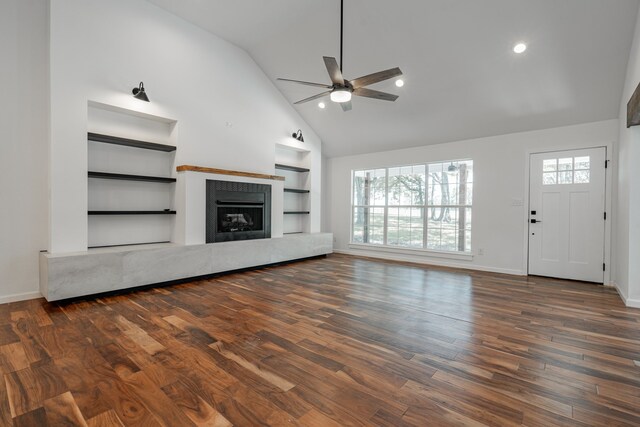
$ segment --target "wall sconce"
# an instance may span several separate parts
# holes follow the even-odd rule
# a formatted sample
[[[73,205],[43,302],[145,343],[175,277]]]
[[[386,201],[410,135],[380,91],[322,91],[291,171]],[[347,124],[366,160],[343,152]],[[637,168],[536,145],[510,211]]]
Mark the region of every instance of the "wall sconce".
[[[292,134],[292,137],[297,140],[301,142],[304,142],[304,139],[302,133],[300,129],[298,129],[298,131]]]
[[[139,87],[136,87],[132,89],[132,91],[134,98],[147,102],[150,102],[149,99],[146,94],[143,82],[140,82]]]

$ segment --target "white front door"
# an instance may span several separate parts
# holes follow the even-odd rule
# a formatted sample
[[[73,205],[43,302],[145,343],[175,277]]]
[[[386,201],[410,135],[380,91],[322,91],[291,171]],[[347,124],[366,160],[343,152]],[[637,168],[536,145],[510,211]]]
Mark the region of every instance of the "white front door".
[[[598,148],[534,154],[530,156],[529,244],[529,274],[602,283],[604,279],[605,200],[605,173],[606,147]]]

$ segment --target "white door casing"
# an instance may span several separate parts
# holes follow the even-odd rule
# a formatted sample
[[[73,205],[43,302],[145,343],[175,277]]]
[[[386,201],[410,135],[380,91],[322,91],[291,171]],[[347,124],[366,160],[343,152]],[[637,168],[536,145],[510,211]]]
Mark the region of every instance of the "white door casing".
[[[530,158],[529,236],[529,274],[602,283],[604,279],[605,204],[606,171],[605,167],[606,155],[606,147],[532,154]]]

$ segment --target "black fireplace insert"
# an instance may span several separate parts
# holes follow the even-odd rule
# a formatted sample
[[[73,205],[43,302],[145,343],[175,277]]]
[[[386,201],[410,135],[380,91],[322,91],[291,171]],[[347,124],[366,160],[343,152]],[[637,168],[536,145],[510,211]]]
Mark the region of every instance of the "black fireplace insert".
[[[210,243],[235,240],[242,240],[266,238],[270,237],[271,186],[262,184],[242,183],[227,181],[207,180],[206,242]]]

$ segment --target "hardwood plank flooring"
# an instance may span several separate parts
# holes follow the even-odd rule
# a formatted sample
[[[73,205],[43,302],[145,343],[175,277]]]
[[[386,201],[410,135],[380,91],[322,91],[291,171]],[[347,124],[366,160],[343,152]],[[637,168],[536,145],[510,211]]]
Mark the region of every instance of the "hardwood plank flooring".
[[[614,290],[590,284],[534,277],[520,277],[391,262],[340,255],[333,256],[173,286],[59,304],[36,300],[0,305],[0,426],[76,425],[81,426],[370,426],[640,426],[640,310],[626,308]]]

